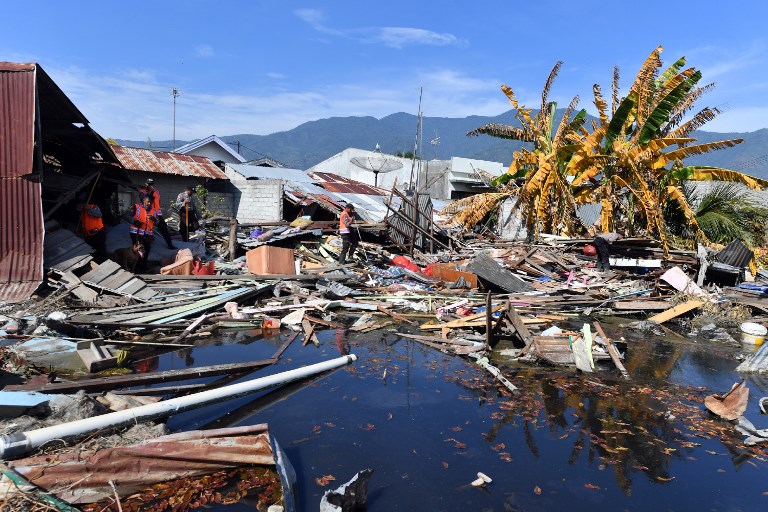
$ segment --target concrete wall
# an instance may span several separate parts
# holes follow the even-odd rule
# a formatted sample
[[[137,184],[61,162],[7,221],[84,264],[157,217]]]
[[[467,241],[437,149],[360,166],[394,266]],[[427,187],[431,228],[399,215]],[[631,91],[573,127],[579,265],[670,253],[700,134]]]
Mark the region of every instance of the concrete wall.
[[[230,179],[230,189],[232,193],[235,216],[240,223],[253,223],[278,221],[283,220],[283,195],[284,189],[282,180],[272,179],[245,179],[227,166],[225,172]]]

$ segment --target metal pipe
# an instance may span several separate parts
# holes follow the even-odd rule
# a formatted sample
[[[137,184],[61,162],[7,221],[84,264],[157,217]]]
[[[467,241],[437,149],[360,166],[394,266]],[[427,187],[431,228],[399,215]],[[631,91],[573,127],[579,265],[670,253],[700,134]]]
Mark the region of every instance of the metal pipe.
[[[69,439],[102,429],[154,419],[201,407],[209,404],[241,396],[270,387],[283,384],[343,366],[357,360],[356,355],[352,354],[323,362],[223,387],[138,407],[25,432],[0,436],[0,458],[5,459],[17,458],[53,440]]]

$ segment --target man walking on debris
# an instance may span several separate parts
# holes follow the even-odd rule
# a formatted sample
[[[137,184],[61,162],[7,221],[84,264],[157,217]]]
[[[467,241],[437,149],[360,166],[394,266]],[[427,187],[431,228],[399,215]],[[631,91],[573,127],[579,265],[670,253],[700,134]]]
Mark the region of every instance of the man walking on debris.
[[[600,271],[610,271],[610,245],[617,240],[623,238],[623,235],[613,232],[596,235],[593,242],[598,254],[597,266],[595,267]]]
[[[355,208],[353,204],[347,203],[341,213],[339,219],[339,229],[342,239],[342,246],[339,261],[342,265],[346,263],[347,258],[353,256],[359,242],[357,235],[352,229],[355,222],[354,214]]]
[[[188,242],[189,238],[189,232],[197,230],[199,226],[196,207],[193,198],[194,190],[192,186],[187,186],[183,192],[177,196],[176,203],[180,218],[179,225],[181,235],[184,242]]]
[[[157,219],[156,224],[169,249],[177,249],[173,245],[171,240],[169,231],[164,219],[160,199],[160,194],[158,190],[154,188],[154,180],[151,178],[147,178],[144,188],[139,191],[140,195],[140,200],[142,200],[145,195],[150,197],[151,210],[151,214]]]
[[[98,205],[94,204],[87,204],[84,202],[77,205],[77,210],[81,212],[80,226],[82,229],[86,243],[96,250],[95,257],[97,261],[102,262],[106,256],[106,231],[103,222],[102,213]]]
[[[130,234],[134,247],[139,241],[143,246],[143,253],[137,266],[138,270],[145,270],[152,243],[154,241],[153,228],[156,219],[152,214],[152,208],[149,196],[145,195],[142,199],[141,203],[133,205],[130,211],[132,218],[132,222],[130,230]]]

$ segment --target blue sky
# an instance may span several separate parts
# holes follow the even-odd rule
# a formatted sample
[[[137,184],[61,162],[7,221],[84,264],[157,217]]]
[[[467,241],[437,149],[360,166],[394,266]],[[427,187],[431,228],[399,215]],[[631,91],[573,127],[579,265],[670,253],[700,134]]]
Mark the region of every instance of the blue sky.
[[[498,87],[509,84],[523,103],[536,108],[544,81],[556,60],[565,61],[550,97],[564,106],[577,94],[582,106],[593,112],[591,85],[599,83],[609,98],[613,65],[621,67],[623,93],[652,48],[662,44],[665,64],[682,56],[704,73],[703,83],[716,82],[718,86],[699,101],[698,106],[717,106],[726,112],[704,128],[711,131],[751,131],[768,126],[768,2],[759,1],[718,2],[707,0],[692,3],[650,0],[642,2],[574,1],[452,1],[319,2],[219,0],[151,1],[6,0],[3,4],[4,21],[0,41],[0,60],[39,62],[103,136],[139,140],[172,138],[172,87],[182,90],[177,105],[177,139],[193,139],[209,135],[266,134],[292,129],[303,122],[335,116],[373,116],[378,118],[397,112],[417,113],[420,87],[424,88],[422,110],[426,116],[458,117],[499,114],[511,108]]]

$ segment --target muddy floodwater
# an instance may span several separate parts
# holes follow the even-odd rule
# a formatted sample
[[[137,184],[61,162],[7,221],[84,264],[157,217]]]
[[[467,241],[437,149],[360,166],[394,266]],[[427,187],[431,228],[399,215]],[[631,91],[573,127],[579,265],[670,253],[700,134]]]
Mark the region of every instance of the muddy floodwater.
[[[277,364],[250,375],[262,376],[352,353],[360,358],[356,363],[307,382],[177,415],[168,420],[171,429],[209,428],[266,423],[289,457],[298,476],[298,510],[317,511],[322,493],[350,479],[359,469],[374,468],[367,509],[371,511],[655,511],[755,511],[768,509],[768,447],[748,450],[730,424],[710,416],[701,403],[707,394],[726,391],[741,378],[733,371],[740,348],[706,341],[648,337],[605,324],[608,336],[628,338],[626,366],[633,379],[626,383],[610,365],[589,376],[566,370],[510,364],[504,371],[522,393],[513,396],[467,359],[449,356],[398,336],[393,330],[401,325],[362,334],[341,330],[319,332],[320,347],[293,342]],[[259,331],[229,332],[194,348],[156,358],[158,370],[269,358],[287,335],[262,336]],[[768,428],[768,416],[760,416],[757,399],[768,394],[768,377],[747,379],[752,394],[746,416],[759,428]],[[470,486],[479,470],[494,479],[485,489]],[[245,500],[226,507],[217,504],[208,510],[254,510]]]

